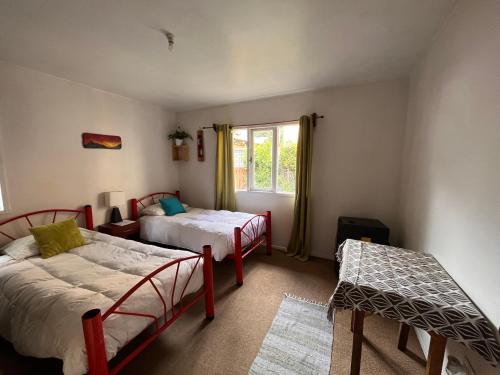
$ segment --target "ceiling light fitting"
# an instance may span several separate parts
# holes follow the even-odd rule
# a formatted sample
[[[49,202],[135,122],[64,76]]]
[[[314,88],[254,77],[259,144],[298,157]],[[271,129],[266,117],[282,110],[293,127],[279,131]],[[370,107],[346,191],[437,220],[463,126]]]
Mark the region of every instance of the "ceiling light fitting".
[[[168,43],[168,48],[170,51],[173,50],[174,44],[174,34],[166,30],[162,29],[161,31],[167,39]]]

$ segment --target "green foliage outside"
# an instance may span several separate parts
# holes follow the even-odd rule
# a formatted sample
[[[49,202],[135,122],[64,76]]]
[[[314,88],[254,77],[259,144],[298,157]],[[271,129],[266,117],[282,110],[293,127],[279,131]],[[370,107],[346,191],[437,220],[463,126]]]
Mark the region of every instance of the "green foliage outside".
[[[264,142],[260,143],[254,145],[254,161],[255,165],[254,174],[254,183],[256,188],[261,189],[272,189],[272,138],[267,138]]]
[[[291,193],[295,192],[296,168],[296,162],[297,144],[294,142],[281,140],[279,146],[279,151],[278,155],[279,162],[278,166],[277,187],[278,191]]]
[[[285,141],[280,138],[278,154],[278,165],[277,188],[279,192],[288,192],[293,193],[295,189],[296,157],[296,143],[291,141]],[[272,189],[272,139],[270,138],[254,146],[255,158],[255,169],[254,173],[255,187],[261,189]]]

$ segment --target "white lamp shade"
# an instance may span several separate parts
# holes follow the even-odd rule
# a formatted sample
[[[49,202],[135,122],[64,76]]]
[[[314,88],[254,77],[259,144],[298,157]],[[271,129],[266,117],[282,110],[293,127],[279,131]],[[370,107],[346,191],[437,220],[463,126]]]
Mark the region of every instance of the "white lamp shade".
[[[105,203],[108,207],[112,207],[124,205],[126,203],[125,200],[125,195],[123,191],[114,191],[110,192],[105,192]]]

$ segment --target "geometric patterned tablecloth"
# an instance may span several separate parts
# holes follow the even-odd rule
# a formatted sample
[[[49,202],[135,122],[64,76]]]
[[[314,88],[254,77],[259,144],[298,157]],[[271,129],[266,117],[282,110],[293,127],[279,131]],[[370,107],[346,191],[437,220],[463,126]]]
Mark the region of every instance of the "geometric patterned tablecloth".
[[[434,332],[448,338],[459,342],[476,351],[492,365],[496,366],[500,360],[500,347],[496,331],[484,316],[459,287],[432,255],[400,248],[352,240],[346,240],[338,250],[338,259],[341,264],[339,282],[330,302],[328,318],[333,319],[334,309],[345,309],[366,311],[388,318],[393,319],[430,332]]]

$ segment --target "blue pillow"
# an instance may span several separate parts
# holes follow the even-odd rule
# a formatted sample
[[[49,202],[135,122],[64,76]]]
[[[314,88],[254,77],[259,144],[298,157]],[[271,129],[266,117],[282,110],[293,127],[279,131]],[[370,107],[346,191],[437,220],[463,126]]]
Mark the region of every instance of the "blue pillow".
[[[162,208],[167,216],[173,216],[179,213],[184,213],[186,212],[184,208],[178,198],[174,197],[170,197],[172,198],[164,198],[159,200]]]

